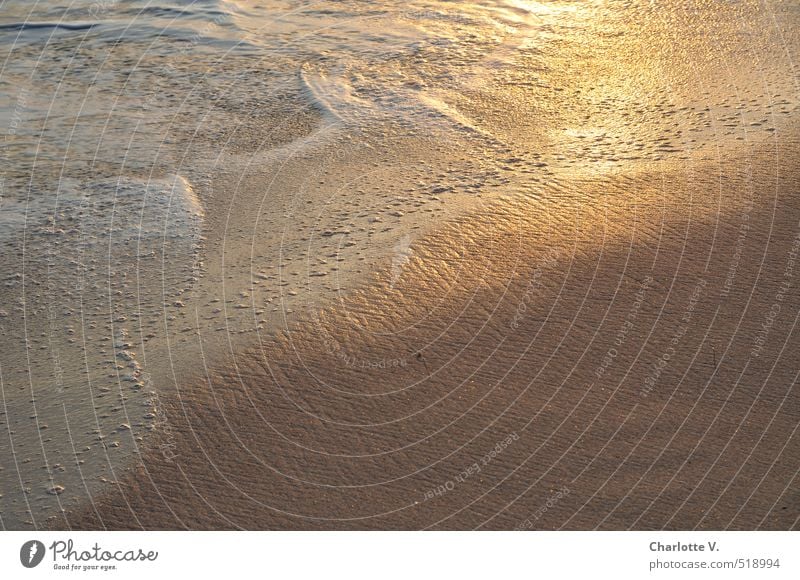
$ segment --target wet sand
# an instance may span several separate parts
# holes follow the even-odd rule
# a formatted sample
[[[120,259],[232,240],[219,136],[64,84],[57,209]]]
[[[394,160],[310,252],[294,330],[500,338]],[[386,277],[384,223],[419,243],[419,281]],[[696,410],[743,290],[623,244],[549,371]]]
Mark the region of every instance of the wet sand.
[[[0,527],[5,528],[539,528],[789,528],[797,526],[796,290],[798,86],[796,68],[800,11],[793,2],[697,3],[382,2],[377,6],[349,0],[319,7],[287,0],[238,10],[233,3],[187,7],[182,21],[124,4],[109,6],[83,31],[23,25],[31,8],[14,1],[0,45],[10,57],[2,79],[13,88],[0,106],[6,139],[0,231],[4,345],[0,350]],[[93,9],[76,1],[73,17]]]
[[[797,362],[800,265],[800,201],[797,197],[798,146],[790,136],[745,145],[743,154],[715,163],[654,163],[624,174],[557,180],[489,202],[478,212],[449,221],[402,251],[367,284],[319,312],[305,315],[281,335],[206,361],[206,366],[158,395],[158,428],[140,462],[91,505],[50,520],[53,528],[177,529],[795,529],[800,519]]]

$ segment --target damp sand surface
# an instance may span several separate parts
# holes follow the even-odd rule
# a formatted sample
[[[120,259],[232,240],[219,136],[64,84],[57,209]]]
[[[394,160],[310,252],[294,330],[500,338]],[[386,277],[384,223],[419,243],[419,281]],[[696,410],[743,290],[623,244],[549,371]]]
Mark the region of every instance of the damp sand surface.
[[[165,427],[149,451],[118,487],[88,508],[49,523],[57,527],[179,529],[793,529],[798,522],[797,471],[797,296],[786,288],[795,279],[800,239],[793,153],[786,151],[780,179],[774,183],[774,167],[747,158],[721,178],[708,172],[683,176],[665,187],[659,173],[554,185],[559,202],[511,197],[443,225],[414,244],[400,268],[387,267],[375,280],[337,303],[295,322],[280,338],[261,341],[221,357],[160,398]],[[769,199],[748,197],[748,183],[772,182]],[[710,209],[702,192],[717,186],[725,210]],[[672,202],[653,212],[666,195]]]
[[[101,10],[81,1],[32,17],[8,10],[3,47],[13,56],[1,77],[13,89],[2,108],[8,147],[1,224],[4,329],[10,337],[0,359],[4,399],[0,515],[5,528],[374,528],[795,527],[797,519],[793,339],[794,295],[782,285],[793,279],[797,137],[797,9],[790,3],[746,4],[719,11],[704,5],[634,3],[629,6],[504,1],[488,3],[337,3],[328,7],[240,2],[173,11],[131,3]],[[57,25],[70,17],[89,26]]]

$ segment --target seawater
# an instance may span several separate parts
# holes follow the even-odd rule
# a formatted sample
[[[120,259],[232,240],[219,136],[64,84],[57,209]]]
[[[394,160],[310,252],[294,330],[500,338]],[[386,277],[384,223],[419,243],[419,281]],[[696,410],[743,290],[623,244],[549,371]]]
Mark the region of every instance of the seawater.
[[[773,24],[798,22],[798,7],[791,3],[769,3],[764,11],[744,3],[723,11],[683,2],[388,1],[380,2],[57,0],[32,2],[7,0],[0,5],[0,331],[5,339],[0,347],[0,528],[39,528],[60,511],[79,506],[113,485],[165,419],[159,410],[159,381],[179,379],[192,338],[262,329],[290,310],[312,283],[335,296],[345,273],[385,251],[395,277],[412,256],[415,228],[496,194],[543,196],[640,164],[688,164],[716,159],[719,143],[772,136],[797,108],[797,79],[789,75],[797,26]],[[239,285],[232,297],[214,284],[216,278]]]

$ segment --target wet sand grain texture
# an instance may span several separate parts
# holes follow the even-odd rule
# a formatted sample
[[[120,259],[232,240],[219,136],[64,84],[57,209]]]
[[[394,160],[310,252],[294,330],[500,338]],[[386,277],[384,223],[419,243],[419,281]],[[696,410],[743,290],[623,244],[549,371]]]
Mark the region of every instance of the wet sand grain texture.
[[[232,355],[220,356],[158,396],[158,428],[140,462],[91,505],[50,520],[51,527],[129,529],[794,529],[800,516],[798,425],[800,421],[798,335],[800,224],[796,144],[752,143],[748,157],[678,169],[654,163],[635,174],[557,181],[488,203],[478,212],[447,222],[406,249],[366,285],[327,308],[304,317],[277,338],[264,337]]]
[[[52,13],[11,0],[0,45],[8,56],[2,77],[11,90],[0,113],[6,140],[0,229],[2,289],[0,367],[0,527],[7,529],[595,529],[790,529],[799,526],[797,340],[800,227],[797,73],[800,13],[796,2],[535,2],[339,1],[320,7],[293,1],[187,6],[181,14],[109,4],[84,31],[23,24],[51,21]],[[64,16],[85,20],[87,5],[76,1]]]

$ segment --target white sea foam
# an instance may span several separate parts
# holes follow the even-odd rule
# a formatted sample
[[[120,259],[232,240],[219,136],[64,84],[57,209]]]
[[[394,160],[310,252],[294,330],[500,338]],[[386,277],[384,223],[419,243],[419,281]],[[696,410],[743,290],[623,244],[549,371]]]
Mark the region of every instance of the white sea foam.
[[[81,229],[74,232],[86,240],[112,236],[117,243],[162,236],[196,239],[199,235],[203,216],[202,205],[187,179],[179,175],[145,181],[128,178],[84,182],[63,178],[55,193],[37,192],[25,198],[3,199],[0,203],[0,240],[8,240],[25,235],[29,238],[40,235],[64,235],[63,225],[78,223]]]

